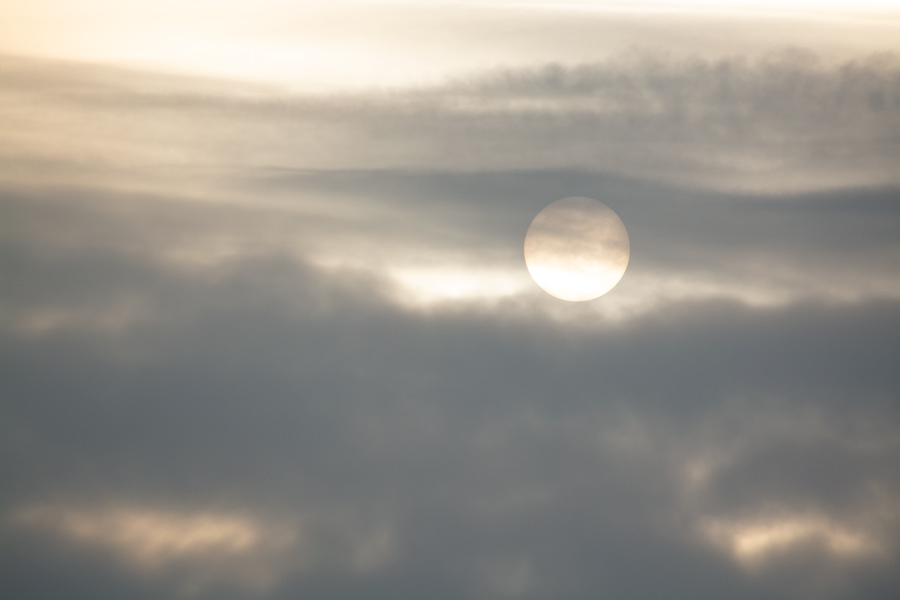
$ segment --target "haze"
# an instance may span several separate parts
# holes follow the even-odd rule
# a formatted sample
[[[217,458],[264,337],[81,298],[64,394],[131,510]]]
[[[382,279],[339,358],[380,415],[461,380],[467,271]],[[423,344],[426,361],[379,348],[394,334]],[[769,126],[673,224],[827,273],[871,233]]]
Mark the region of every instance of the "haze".
[[[900,142],[900,11],[890,2],[243,2],[0,0],[0,589],[9,597],[49,599],[594,599],[891,599],[900,597]],[[576,196],[598,199],[622,217],[631,243],[627,272],[613,289],[594,301],[568,303],[547,295],[530,277],[521,252],[530,221],[550,202]]]

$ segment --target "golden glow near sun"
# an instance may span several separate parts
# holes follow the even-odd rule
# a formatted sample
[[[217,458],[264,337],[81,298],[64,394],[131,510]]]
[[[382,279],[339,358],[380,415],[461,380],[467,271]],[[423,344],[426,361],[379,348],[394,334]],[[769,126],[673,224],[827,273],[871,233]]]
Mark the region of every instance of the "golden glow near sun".
[[[568,301],[584,301],[596,298],[606,293],[616,285],[625,272],[630,257],[630,243],[626,229],[617,214],[601,202],[583,197],[571,197],[554,202],[542,210],[533,220],[526,235],[524,251],[527,268],[538,285],[553,296]]]

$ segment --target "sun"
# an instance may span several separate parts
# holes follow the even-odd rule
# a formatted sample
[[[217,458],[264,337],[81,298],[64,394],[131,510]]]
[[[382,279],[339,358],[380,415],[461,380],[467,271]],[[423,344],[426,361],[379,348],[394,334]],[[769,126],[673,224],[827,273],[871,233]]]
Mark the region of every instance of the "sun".
[[[599,201],[582,197],[571,197],[556,201],[544,208],[533,220],[527,232],[524,244],[524,252],[526,265],[535,282],[545,291],[558,298],[569,301],[584,301],[596,298],[610,291],[623,276],[630,258],[630,241],[623,222],[613,210]]]

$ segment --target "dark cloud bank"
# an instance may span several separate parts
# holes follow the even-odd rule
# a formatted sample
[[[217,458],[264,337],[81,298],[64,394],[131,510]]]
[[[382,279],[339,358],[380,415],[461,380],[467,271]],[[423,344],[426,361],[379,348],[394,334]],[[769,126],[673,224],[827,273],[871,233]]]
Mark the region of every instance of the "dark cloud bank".
[[[897,593],[900,423],[896,358],[900,349],[900,306],[896,299],[871,297],[840,303],[806,300],[763,309],[724,299],[671,302],[623,321],[556,320],[525,299],[409,311],[393,303],[384,282],[368,272],[320,271],[277,249],[240,254],[207,267],[176,268],[159,260],[156,250],[178,239],[237,227],[272,231],[276,221],[266,211],[131,197],[123,193],[58,190],[4,193],[3,274],[3,434],[3,586],[19,597],[157,598],[162,596],[310,598],[485,597],[566,598],[893,598]],[[761,199],[698,194],[669,213],[622,192],[616,205],[639,244],[630,268],[673,268],[697,255],[731,256],[738,248],[775,248],[786,260],[810,252],[826,262],[838,255],[864,269],[878,248],[895,248],[899,220],[896,189]],[[351,185],[392,198],[425,221],[436,213],[453,225],[481,213],[518,225],[496,235],[517,248],[532,207],[462,205],[449,199],[529,188],[530,178],[578,184],[582,191],[642,189],[638,182],[578,173],[451,175],[357,173],[260,176],[255,185],[311,187],[337,198]],[[142,534],[120,532],[101,515],[127,509],[177,515],[247,515],[266,539],[291,532],[282,545],[260,541],[247,552],[162,552],[153,560],[131,557]],[[439,190],[430,206],[411,203],[422,186]]]
[[[70,70],[5,60],[7,122],[0,232],[0,587],[13,598],[590,598],[741,599],[895,598],[900,592],[900,382],[895,358],[900,354],[900,193],[890,163],[897,160],[897,59],[883,56],[831,67],[798,53],[767,62],[635,63],[497,73],[440,88],[358,98],[285,98],[231,90],[106,70]],[[536,290],[499,298],[417,305],[398,302],[398,289],[381,263],[316,262],[319,251],[345,258],[381,246],[394,248],[385,261],[422,252],[522,270],[522,241],[531,218],[549,202],[572,194],[599,198],[616,210],[628,227],[633,253],[626,277],[607,297],[566,308]],[[625,314],[597,313],[597,305],[626,297],[650,298]],[[708,191],[716,187],[768,189],[765,195]],[[693,281],[719,284],[711,293],[691,293]],[[826,186],[814,176],[844,166]],[[674,294],[671,282],[688,282],[688,293]],[[759,154],[775,161],[757,169]]]

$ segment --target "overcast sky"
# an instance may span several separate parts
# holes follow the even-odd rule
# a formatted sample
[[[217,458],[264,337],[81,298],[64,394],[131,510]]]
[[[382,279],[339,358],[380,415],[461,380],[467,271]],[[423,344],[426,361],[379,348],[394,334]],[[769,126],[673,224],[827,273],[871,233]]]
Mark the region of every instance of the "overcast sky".
[[[10,597],[35,599],[586,600],[896,599],[900,594],[900,13],[894,2],[734,1],[300,1],[0,0],[0,586]],[[523,259],[524,236],[533,217],[549,203],[572,195],[598,199],[619,214],[630,236],[631,258],[621,283],[598,300],[570,303],[549,296],[530,278]]]

